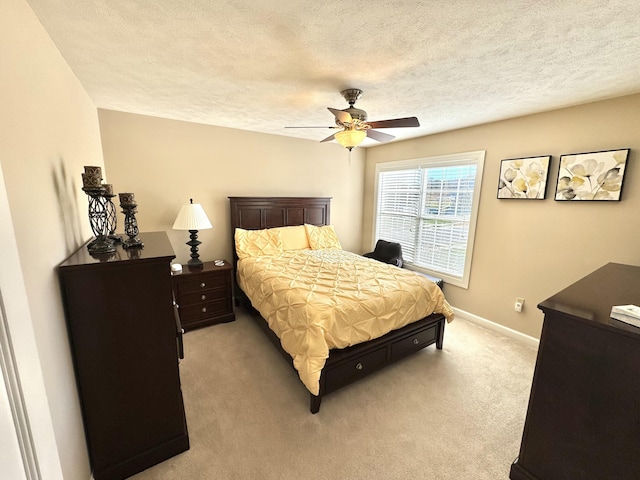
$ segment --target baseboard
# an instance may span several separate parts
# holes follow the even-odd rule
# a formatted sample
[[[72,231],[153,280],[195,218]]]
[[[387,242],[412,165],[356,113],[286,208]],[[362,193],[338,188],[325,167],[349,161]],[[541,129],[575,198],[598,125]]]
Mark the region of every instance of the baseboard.
[[[527,335],[481,317],[457,308],[453,307],[454,312],[456,317],[475,323],[485,328],[499,333],[522,342],[535,348],[538,348],[539,344],[539,339]]]

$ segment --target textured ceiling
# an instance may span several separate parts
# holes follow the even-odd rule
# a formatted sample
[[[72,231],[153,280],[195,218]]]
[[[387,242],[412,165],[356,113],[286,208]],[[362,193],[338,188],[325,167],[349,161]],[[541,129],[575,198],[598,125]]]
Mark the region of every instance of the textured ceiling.
[[[444,0],[440,1],[232,0],[27,0],[97,107],[240,129],[319,140],[331,134],[327,129],[284,129],[288,126],[333,126],[333,117],[326,107],[342,109],[348,106],[339,92],[346,88],[361,88],[365,93],[355,106],[368,111],[369,121],[417,115],[422,127],[383,130],[402,139],[629,94],[640,92],[640,0]],[[377,144],[368,138],[362,146]]]

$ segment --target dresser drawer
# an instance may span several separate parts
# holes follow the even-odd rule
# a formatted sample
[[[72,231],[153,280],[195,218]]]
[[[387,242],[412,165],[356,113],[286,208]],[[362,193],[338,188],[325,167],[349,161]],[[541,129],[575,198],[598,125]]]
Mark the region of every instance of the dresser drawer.
[[[325,374],[325,383],[327,391],[331,391],[354,381],[354,377],[363,377],[379,369],[386,362],[387,352],[387,348],[380,348],[357,358],[346,362],[343,364],[330,369]]]
[[[419,332],[417,332],[403,339],[391,344],[391,359],[393,360],[421,349],[433,343],[435,343],[437,331],[437,326],[433,325]]]

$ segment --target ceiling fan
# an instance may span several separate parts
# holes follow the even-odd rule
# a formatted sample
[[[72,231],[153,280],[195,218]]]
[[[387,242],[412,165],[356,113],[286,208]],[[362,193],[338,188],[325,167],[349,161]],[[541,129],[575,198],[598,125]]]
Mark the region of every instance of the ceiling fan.
[[[377,131],[376,129],[389,128],[416,127],[420,126],[418,119],[415,117],[410,117],[369,122],[367,120],[367,112],[363,110],[354,107],[355,103],[361,96],[363,92],[359,89],[346,89],[341,92],[342,95],[349,104],[348,108],[342,110],[329,107],[327,108],[335,117],[336,126],[324,127],[284,127],[287,128],[319,128],[342,129],[322,140],[321,143],[335,140],[350,151],[359,144],[367,137],[379,142],[385,142],[396,138],[392,135]]]

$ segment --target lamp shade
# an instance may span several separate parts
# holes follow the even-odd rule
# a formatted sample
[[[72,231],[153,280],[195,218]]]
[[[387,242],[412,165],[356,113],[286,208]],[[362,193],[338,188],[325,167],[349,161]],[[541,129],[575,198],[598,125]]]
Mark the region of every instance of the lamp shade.
[[[200,230],[213,228],[203,208],[200,204],[193,204],[191,199],[190,201],[192,203],[184,204],[181,208],[175,221],[172,228],[178,230]]]
[[[358,145],[365,139],[366,135],[366,131],[362,130],[348,129],[350,130],[344,130],[336,133],[335,138],[338,143],[344,147],[350,150]]]

